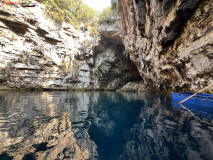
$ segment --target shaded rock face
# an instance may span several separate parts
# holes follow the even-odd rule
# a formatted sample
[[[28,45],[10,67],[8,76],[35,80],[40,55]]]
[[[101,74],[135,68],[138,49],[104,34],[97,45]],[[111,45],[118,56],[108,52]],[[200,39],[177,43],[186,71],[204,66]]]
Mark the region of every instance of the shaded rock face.
[[[146,84],[153,85],[163,89],[184,90],[182,89],[191,90],[195,90],[204,87],[213,82],[213,77],[212,73],[213,69],[213,59],[212,55],[213,45],[213,18],[212,14],[213,9],[212,5],[213,1],[211,0],[162,0],[119,0],[121,11],[121,16],[122,28],[125,33],[123,40],[125,47],[129,51],[131,60],[136,64],[141,76]]]
[[[59,26],[53,23],[52,21],[45,17],[45,7],[38,3],[38,6],[29,10],[20,6],[6,7],[1,7],[0,18],[0,85],[18,88],[35,88],[58,89],[115,89],[124,85],[139,75],[135,66],[122,54],[124,47],[122,44],[121,34],[118,26],[106,27],[101,28],[101,34],[97,37],[92,37],[89,31],[82,31],[70,25],[65,23]],[[134,72],[137,76],[132,76]]]
[[[116,27],[105,29],[103,26],[101,33],[101,39],[99,45],[95,47],[94,51],[95,57],[94,59],[95,63],[95,70],[93,71],[94,75],[93,80],[94,78],[94,84],[99,84],[101,88],[102,87],[104,87],[107,83],[106,89],[114,89],[119,88],[126,84],[127,82],[132,81],[139,80],[141,79],[136,67],[135,66],[130,60],[129,58],[124,56],[123,53],[124,49],[125,49],[122,43],[121,34],[119,31],[120,30],[117,25]]]
[[[121,87],[130,81],[140,80],[141,79],[136,67],[130,60],[129,57],[126,57],[123,55],[124,47],[122,43],[122,34],[118,26],[114,25],[115,26],[101,26],[100,31],[100,38],[98,43],[93,50],[93,54],[88,55],[86,51],[82,52],[86,54],[75,55],[76,60],[74,61],[75,65],[75,72],[77,75],[77,79],[72,71],[67,77],[66,82],[71,82],[72,80],[76,81],[77,87],[75,88],[80,88],[81,83],[83,78],[85,83],[85,87],[96,89],[101,89],[114,90]],[[84,51],[88,47],[83,47]],[[83,60],[80,62],[79,64],[79,60]]]

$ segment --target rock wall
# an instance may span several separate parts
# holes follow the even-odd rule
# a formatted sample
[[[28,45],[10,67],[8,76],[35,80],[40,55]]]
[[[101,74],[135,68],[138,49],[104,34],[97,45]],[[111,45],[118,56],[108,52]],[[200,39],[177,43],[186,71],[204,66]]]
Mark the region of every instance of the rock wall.
[[[137,71],[137,70],[130,60],[123,55],[124,46],[122,45],[121,36],[122,35],[117,26],[104,26],[100,28],[101,34],[95,37],[90,34],[90,30],[85,31],[80,28],[75,28],[69,24],[63,23],[62,25],[58,25],[52,22],[50,18],[46,16],[46,12],[48,12],[42,4],[38,4],[38,7],[30,8],[24,8],[18,5],[14,6],[5,5],[0,7],[0,86],[3,86],[15,88],[35,88],[58,89],[115,89],[124,85],[129,81],[135,80],[133,79],[140,74],[132,74]]]
[[[178,91],[181,90],[196,90],[204,87],[213,82],[213,15],[211,14],[213,11],[213,0],[119,0],[121,12],[121,24],[122,28],[125,33],[123,40],[126,49],[129,53],[131,59],[136,65],[144,82],[150,86],[155,86],[161,89],[170,89]]]

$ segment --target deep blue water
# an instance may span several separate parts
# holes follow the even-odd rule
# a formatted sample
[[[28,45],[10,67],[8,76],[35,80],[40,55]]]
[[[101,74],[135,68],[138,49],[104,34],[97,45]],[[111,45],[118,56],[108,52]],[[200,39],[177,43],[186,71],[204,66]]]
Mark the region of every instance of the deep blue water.
[[[171,95],[167,94],[147,93],[136,93],[126,92],[122,93],[112,92],[67,92],[63,91],[41,92],[12,92],[0,91],[0,160],[18,159],[22,160],[47,159],[51,160],[56,159],[75,159],[126,160],[213,160],[213,122],[211,114],[202,112],[193,114],[193,107],[189,111],[172,105]]]

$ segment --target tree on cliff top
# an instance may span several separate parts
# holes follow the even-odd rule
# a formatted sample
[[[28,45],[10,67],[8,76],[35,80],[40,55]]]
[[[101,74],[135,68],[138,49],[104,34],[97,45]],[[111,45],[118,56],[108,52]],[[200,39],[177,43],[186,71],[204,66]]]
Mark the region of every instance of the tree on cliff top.
[[[111,24],[117,22],[119,19],[119,9],[117,0],[111,0],[111,7],[109,7],[105,9],[100,13],[99,13],[94,9],[93,9],[83,2],[83,0],[38,0],[46,5],[46,15],[52,19],[58,24],[65,22],[69,23],[76,27],[83,23],[85,29],[89,29],[90,28],[92,34],[97,34],[97,28],[98,22],[101,23],[109,23]]]
[[[117,22],[120,18],[119,12],[119,8],[118,1],[116,0],[111,0],[111,7],[109,7],[103,10],[99,16],[99,22],[102,23],[107,23],[111,24]]]
[[[84,26],[91,26],[97,19],[96,11],[84,3],[83,4],[83,0],[38,0],[41,2],[45,4],[47,8],[47,12],[46,10],[47,15],[53,19],[58,23],[66,22],[70,23],[75,26],[77,26],[81,24],[82,22],[86,25]]]

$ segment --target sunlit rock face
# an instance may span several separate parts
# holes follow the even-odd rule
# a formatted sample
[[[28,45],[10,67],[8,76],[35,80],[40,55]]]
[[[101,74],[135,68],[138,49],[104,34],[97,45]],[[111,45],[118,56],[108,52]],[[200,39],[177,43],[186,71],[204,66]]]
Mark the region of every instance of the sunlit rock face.
[[[119,0],[121,11],[121,21],[123,30],[125,33],[123,40],[125,46],[129,51],[131,60],[135,63],[140,73],[146,84],[156,86],[162,89],[184,90],[195,90],[204,87],[213,82],[213,59],[212,55],[213,45],[213,15],[211,14],[213,10],[212,0],[131,0]]]
[[[38,3],[38,6],[30,9],[24,8],[17,5],[13,6],[6,5],[1,6],[0,17],[0,85],[18,88],[37,88],[60,89],[115,89],[124,85],[134,78],[132,73],[137,71],[136,67],[123,54],[124,47],[123,47],[121,39],[121,34],[118,26],[100,28],[101,32],[100,36],[91,36],[90,31],[81,30],[80,28],[75,28],[71,25],[64,23],[60,25],[53,23],[46,15],[46,10],[44,6]],[[103,37],[107,37],[107,43],[106,41]],[[115,42],[110,44],[109,42]]]

